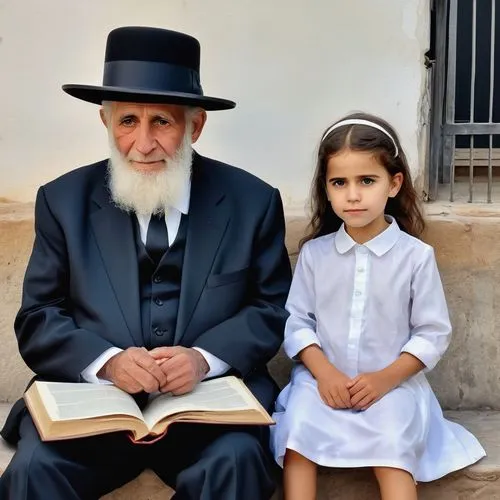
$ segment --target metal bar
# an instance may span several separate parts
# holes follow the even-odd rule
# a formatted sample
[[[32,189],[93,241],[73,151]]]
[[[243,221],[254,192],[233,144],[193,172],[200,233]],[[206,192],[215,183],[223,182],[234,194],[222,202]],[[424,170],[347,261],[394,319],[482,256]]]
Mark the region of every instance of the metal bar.
[[[454,201],[455,176],[455,160],[454,155],[453,153],[449,155],[451,159],[450,168],[450,202]],[[455,137],[453,136],[449,138],[451,142],[450,143],[450,147],[451,147],[453,152],[454,152],[455,148]]]
[[[452,159],[454,147],[454,137],[450,136],[443,136],[442,141],[442,160],[443,166],[440,177],[440,182],[447,185],[450,181],[450,167]]]
[[[458,7],[458,0],[450,0],[449,22],[448,31],[448,60],[446,94],[445,121],[446,125],[453,124],[455,120],[456,68],[457,44],[457,29]],[[446,155],[443,159],[443,168],[449,168],[450,174],[450,201],[453,201],[454,195],[454,144],[450,144],[450,139],[445,140],[445,144],[449,147],[445,147],[445,152],[451,150],[451,154]]]
[[[500,134],[500,123],[464,123],[458,124],[452,123],[448,123],[444,125],[443,130],[445,136],[452,135],[479,135]]]
[[[432,91],[430,116],[431,120],[430,132],[429,175],[429,200],[436,200],[438,195],[438,187],[441,176],[443,172],[443,137],[442,128],[444,117],[444,108],[446,84],[446,54],[447,32],[447,22],[448,1],[437,1],[434,3],[435,11],[435,60],[431,68],[431,87]]]
[[[476,42],[477,20],[477,0],[473,0],[472,27],[472,58],[471,69],[470,92],[470,111],[469,122],[474,123],[475,86],[476,74]],[[470,141],[470,153],[469,176],[469,201],[471,204],[473,200],[474,166],[474,136],[471,134]]]
[[[489,123],[493,123],[493,111],[494,89],[494,75],[495,53],[495,34],[496,4],[496,0],[492,0],[491,23],[490,52],[490,85],[489,108]],[[489,138],[488,170],[487,200],[488,203],[492,203],[492,185],[493,181],[492,168],[492,161],[493,139],[492,135],[490,133]]]
[[[446,101],[446,106],[445,110],[447,123],[454,123],[455,115],[455,96],[456,74],[457,31],[457,24],[458,10],[457,6],[458,0],[450,0],[450,6],[448,39],[448,57],[447,78]]]
[[[493,167],[492,162],[493,140],[493,136],[489,134],[489,143],[488,166],[488,173],[487,196],[487,203],[492,203],[492,195]]]
[[[491,0],[492,4],[491,19],[491,25],[490,48],[490,84],[489,107],[489,123],[493,123],[493,110],[494,88],[494,80],[495,58],[495,28],[496,6],[496,0]]]
[[[448,136],[444,138],[444,147],[443,154],[444,160],[448,159],[449,168],[448,175],[448,181],[450,185],[450,201],[453,202],[454,200],[455,176],[455,136]]]
[[[468,202],[472,204],[473,198],[473,191],[474,175],[474,171],[473,167],[474,163],[474,135],[470,135],[470,141],[469,168],[469,198]]]

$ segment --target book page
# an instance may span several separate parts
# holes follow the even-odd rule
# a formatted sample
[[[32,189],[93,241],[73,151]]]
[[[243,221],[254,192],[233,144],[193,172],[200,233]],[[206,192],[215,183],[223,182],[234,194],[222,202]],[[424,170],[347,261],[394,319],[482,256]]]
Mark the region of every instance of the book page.
[[[185,411],[233,411],[255,409],[259,409],[252,397],[241,389],[241,383],[233,376],[203,382],[197,385],[193,391],[187,394],[179,396],[174,396],[169,393],[156,396],[148,405],[143,412],[145,421],[149,429],[150,429],[163,418],[169,415]]]
[[[78,420],[110,415],[130,415],[142,420],[142,414],[132,397],[120,389],[112,385],[100,385],[88,383],[37,382],[38,390],[50,417],[54,421]]]

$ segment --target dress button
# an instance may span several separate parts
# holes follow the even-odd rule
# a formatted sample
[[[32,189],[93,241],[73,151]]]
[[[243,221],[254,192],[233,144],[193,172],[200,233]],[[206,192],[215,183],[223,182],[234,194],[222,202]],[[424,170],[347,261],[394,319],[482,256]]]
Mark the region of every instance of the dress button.
[[[159,336],[163,336],[165,332],[165,330],[160,329],[156,327],[154,330],[155,335]]]
[[[361,291],[355,291],[355,296],[360,296],[362,294]]]
[[[161,306],[163,305],[163,301],[159,298],[157,296],[154,300],[154,302],[157,304],[155,305]]]
[[[362,273],[364,272],[364,268],[362,267],[358,267],[357,270],[358,272]]]
[[[155,275],[153,279],[154,283],[158,283],[157,284],[162,282],[163,281],[161,276],[159,275]]]

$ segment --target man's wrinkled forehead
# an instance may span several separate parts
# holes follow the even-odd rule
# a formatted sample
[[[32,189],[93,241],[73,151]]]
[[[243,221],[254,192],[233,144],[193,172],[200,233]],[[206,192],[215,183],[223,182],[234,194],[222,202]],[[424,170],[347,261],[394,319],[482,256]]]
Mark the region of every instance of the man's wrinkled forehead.
[[[111,110],[113,116],[120,116],[131,115],[140,117],[163,116],[167,117],[176,121],[181,120],[185,117],[187,107],[185,106],[170,104],[144,103],[123,102],[117,101],[113,101],[109,103]]]

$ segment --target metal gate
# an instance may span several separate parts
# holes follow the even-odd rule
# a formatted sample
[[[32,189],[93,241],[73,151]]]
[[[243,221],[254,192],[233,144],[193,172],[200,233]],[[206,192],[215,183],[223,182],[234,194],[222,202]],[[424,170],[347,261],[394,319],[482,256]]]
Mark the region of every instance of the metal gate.
[[[500,113],[495,112],[500,108],[500,88],[495,86],[495,48],[497,7],[496,0],[480,0],[481,23],[478,24],[478,0],[434,0],[434,58],[431,62],[431,113],[429,171],[429,198],[433,200],[445,197],[452,201],[485,202],[500,201],[499,183],[494,181],[500,170],[500,144],[495,136],[500,134]],[[468,76],[462,70],[457,79],[457,54],[462,69],[466,65]],[[480,65],[481,87],[477,87],[478,77],[478,61]],[[463,114],[464,105],[468,107],[468,117]],[[471,55],[464,61],[464,52]],[[463,111],[457,116],[459,107]]]

